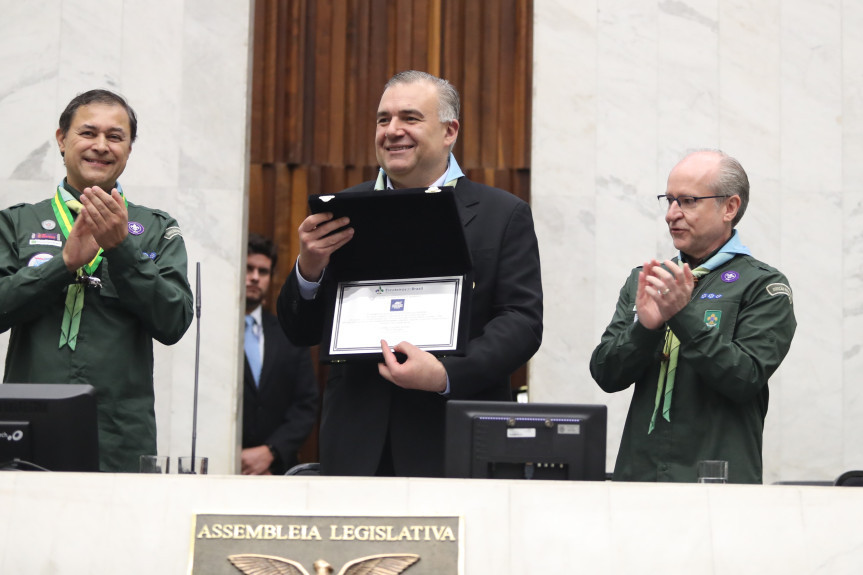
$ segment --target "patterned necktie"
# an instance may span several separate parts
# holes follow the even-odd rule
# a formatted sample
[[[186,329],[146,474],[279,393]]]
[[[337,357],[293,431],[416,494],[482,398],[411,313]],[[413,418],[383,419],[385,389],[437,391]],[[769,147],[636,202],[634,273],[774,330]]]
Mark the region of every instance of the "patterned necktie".
[[[659,410],[660,400],[662,398],[662,417],[670,423],[670,410],[679,352],[680,342],[671,329],[667,326],[664,341],[662,360],[657,386],[654,409],[649,426],[648,435],[654,431],[657,414]],[[692,271],[696,283],[712,270],[705,267],[699,267]]]
[[[245,330],[244,346],[245,354],[250,366],[256,386],[258,386],[260,377],[262,364],[260,348],[259,337],[255,328],[256,326],[255,319],[250,315],[246,315],[245,320],[246,325]]]

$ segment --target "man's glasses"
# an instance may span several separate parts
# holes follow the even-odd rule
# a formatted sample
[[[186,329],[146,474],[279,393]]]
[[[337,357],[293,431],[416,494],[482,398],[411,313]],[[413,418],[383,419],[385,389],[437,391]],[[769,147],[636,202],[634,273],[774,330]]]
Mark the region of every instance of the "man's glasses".
[[[664,194],[656,196],[662,209],[670,209],[671,205],[676,201],[682,211],[689,211],[695,208],[699,200],[719,198],[725,198],[729,196],[723,195],[701,196],[699,197],[686,195],[675,197],[671,195]]]

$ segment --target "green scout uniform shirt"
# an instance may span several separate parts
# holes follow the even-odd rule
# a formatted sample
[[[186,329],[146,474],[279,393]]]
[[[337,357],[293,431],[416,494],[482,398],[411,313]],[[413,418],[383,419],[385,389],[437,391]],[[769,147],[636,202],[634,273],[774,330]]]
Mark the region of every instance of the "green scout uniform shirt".
[[[657,388],[665,329],[647,330],[637,320],[635,308],[639,268],[634,269],[620,292],[616,311],[591,358],[590,367],[594,379],[605,392],[616,392],[635,386],[614,471],[614,480],[696,482],[698,460],[716,459],[729,461],[729,481],[736,483],[762,483],[762,429],[768,406],[768,381],[787,353],[796,327],[790,288],[784,274],[750,256],[738,255],[698,281],[690,303],[667,323],[681,341],[669,422],[658,416],[654,432],[648,434]]]
[[[156,429],[154,403],[152,338],[166,345],[178,342],[192,321],[192,296],[186,275],[187,259],[184,242],[176,222],[167,213],[128,203],[130,232],[120,245],[103,253],[103,260],[93,275],[102,279],[102,289],[86,287],[76,351],[58,347],[67,288],[76,275],[66,269],[62,256],[63,237],[48,199],[36,204],[19,204],[0,212],[0,333],[12,328],[7,354],[4,381],[18,383],[80,383],[95,386],[99,418],[100,470],[137,472],[139,454],[156,454]],[[77,199],[81,194],[65,186]]]

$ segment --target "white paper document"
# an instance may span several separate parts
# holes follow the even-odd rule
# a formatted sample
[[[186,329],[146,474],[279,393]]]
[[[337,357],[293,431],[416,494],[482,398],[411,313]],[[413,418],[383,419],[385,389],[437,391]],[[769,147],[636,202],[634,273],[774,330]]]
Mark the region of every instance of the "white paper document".
[[[440,277],[374,281],[341,282],[338,286],[330,350],[331,354],[338,355],[379,352],[382,338],[392,347],[403,340],[427,351],[455,350],[457,346],[460,308],[464,276],[445,276]]]

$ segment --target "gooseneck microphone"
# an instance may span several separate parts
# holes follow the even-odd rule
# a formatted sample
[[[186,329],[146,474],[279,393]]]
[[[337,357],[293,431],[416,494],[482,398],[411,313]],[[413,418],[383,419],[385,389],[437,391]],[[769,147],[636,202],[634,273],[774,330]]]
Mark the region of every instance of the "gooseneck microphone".
[[[199,366],[200,356],[200,340],[201,332],[200,328],[201,306],[201,266],[200,262],[196,262],[196,297],[195,304],[196,326],[195,370],[194,379],[193,420],[191,456],[191,472],[195,473],[197,468],[195,460],[196,450],[197,407],[198,399]]]

